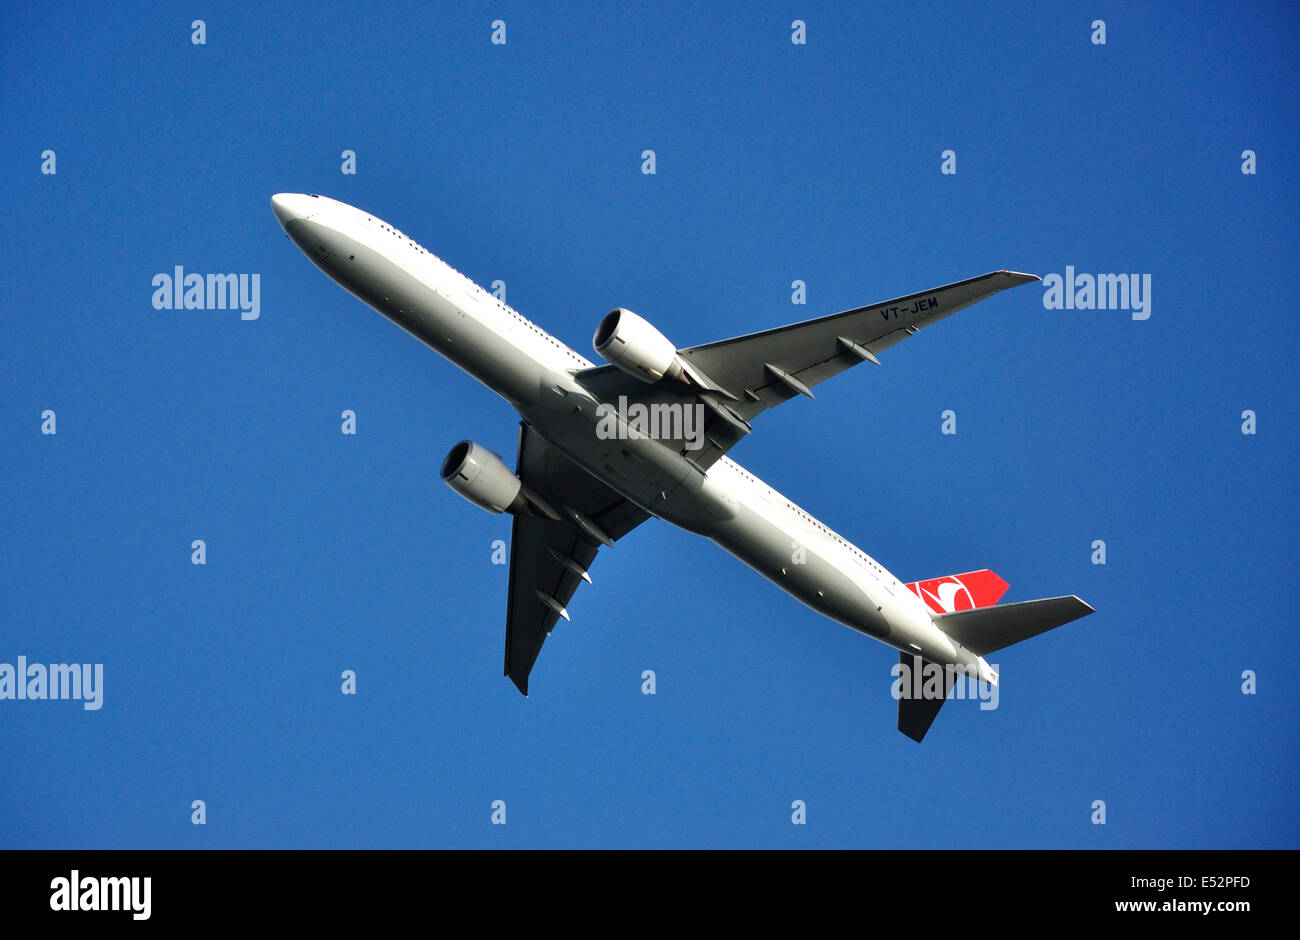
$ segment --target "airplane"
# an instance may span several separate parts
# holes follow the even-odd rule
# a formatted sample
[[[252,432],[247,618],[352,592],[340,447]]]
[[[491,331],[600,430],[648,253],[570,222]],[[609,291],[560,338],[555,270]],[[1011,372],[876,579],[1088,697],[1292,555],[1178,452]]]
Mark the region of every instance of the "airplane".
[[[1075,595],[997,605],[1008,584],[986,570],[903,584],[881,564],[726,456],[762,413],[796,397],[813,398],[812,387],[863,361],[879,365],[879,354],[951,314],[1008,288],[1040,280],[1035,275],[998,271],[888,301],[700,346],[678,348],[645,319],[620,306],[600,320],[592,344],[607,364],[596,366],[440,259],[394,226],[353,206],[316,194],[278,193],[271,198],[273,212],[288,236],[329,278],[511,403],[521,418],[515,471],[497,454],[468,439],[454,445],[441,465],[441,477],[456,493],[489,512],[512,514],[506,620],[505,673],[524,696],[541,647],[560,618],[569,621],[568,604],[598,554],[652,516],[705,537],[816,612],[899,650],[901,668],[941,678],[898,695],[898,728],[916,742],[924,738],[959,676],[996,686],[998,677],[986,655],[1094,612]]]

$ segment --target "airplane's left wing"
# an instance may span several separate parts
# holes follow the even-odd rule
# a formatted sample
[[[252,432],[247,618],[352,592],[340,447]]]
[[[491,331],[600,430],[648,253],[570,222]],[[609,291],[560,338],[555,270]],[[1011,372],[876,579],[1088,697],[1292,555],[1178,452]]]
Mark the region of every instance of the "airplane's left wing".
[[[526,424],[521,424],[517,475],[565,518],[556,521],[541,515],[514,515],[512,529],[504,671],[524,695],[528,694],[528,677],[545,641],[561,616],[568,620],[567,605],[582,580],[591,581],[587,572],[605,538],[612,543],[648,518],[649,514],[609,489],[544,440]]]
[[[875,361],[876,355],[943,318],[1007,288],[1037,281],[1038,276],[1007,271],[998,271],[904,297],[735,338],[680,350],[679,355],[737,398],[732,408],[746,420],[799,394],[812,397],[810,388],[863,361]]]
[[[1039,280],[1035,275],[998,271],[922,292],[826,316],[677,351],[680,360],[694,371],[696,379],[692,384],[666,379],[647,384],[611,365],[583,369],[575,378],[603,402],[613,402],[625,394],[629,401],[674,406],[703,405],[707,411],[703,437],[688,451],[683,440],[664,441],[678,449],[701,470],[706,470],[751,430],[749,422],[760,413],[798,396],[813,397],[812,387],[863,361],[878,362],[877,355],[935,322],[1005,289]]]

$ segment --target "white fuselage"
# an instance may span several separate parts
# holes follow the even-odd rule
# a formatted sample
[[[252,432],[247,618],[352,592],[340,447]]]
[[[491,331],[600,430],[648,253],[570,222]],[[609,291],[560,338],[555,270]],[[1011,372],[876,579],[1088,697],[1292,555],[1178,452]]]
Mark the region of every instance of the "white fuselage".
[[[704,472],[673,449],[652,439],[607,441],[596,435],[598,401],[574,377],[593,364],[388,224],[356,208],[325,197],[283,193],[272,202],[288,234],[319,267],[350,292],[508,400],[535,431],[605,485],[653,515],[703,535],[814,610],[903,651],[919,654],[936,663],[974,667],[982,677],[994,678],[986,663],[939,630],[924,603],[879,563],[726,456]]]

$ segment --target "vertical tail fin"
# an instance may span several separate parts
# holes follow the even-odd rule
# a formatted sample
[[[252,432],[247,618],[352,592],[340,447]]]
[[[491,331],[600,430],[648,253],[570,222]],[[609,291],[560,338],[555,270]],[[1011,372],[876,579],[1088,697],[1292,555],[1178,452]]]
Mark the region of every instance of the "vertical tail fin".
[[[996,606],[1010,585],[993,572],[985,569],[916,582],[905,585],[927,605],[938,628],[979,657],[980,679],[997,685],[997,678],[984,661],[982,656],[1094,612],[1091,607],[1075,596],[1061,597]],[[916,696],[917,684],[912,687],[913,694],[898,698],[898,728],[903,733],[919,743],[925,736],[955,683],[952,670],[906,652],[899,654],[903,675],[943,671],[942,697],[937,697],[937,688],[927,696]]]
[[[991,570],[980,570],[907,584],[905,586],[925,602],[932,612],[940,614],[992,606],[1004,595],[1010,585]]]

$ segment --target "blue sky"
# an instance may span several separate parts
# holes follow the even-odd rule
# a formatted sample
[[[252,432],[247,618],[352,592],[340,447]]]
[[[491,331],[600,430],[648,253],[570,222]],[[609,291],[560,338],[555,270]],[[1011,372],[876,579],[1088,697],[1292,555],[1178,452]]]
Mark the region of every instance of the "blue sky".
[[[74,702],[0,701],[0,847],[844,847],[1296,848],[1297,693],[1294,678],[1297,423],[1294,265],[1297,254],[1297,11],[1289,4],[748,4],[741,10],[662,4],[498,4],[188,6],[39,4],[9,11],[0,59],[6,303],[0,447],[0,661],[104,663],[104,707],[88,712]],[[1041,285],[1019,287],[969,309],[761,419],[732,456],[909,581],[987,566],[1011,582],[1006,601],[1077,592],[1097,614],[995,655],[1003,679],[998,709],[949,702],[921,747],[896,732],[888,648],[812,613],[709,543],[653,520],[601,555],[535,668],[527,701],[501,676],[506,573],[490,556],[510,525],[461,501],[436,477],[443,454],[465,436],[513,456],[517,418],[507,404],[333,285],[282,234],[267,201],[277,191],[323,192],[385,218],[480,284],[503,279],[512,306],[591,359],[590,334],[610,307],[631,307],[684,347],[882,300],[996,270],[1150,274],[1151,312],[1045,309]],[[261,313],[153,309],[151,278],[174,268],[259,274]],[[357,671],[358,695],[340,694],[341,670]],[[190,564],[191,540],[206,540],[207,565]],[[657,695],[641,695],[641,670],[656,670]],[[792,19],[807,21],[807,45],[790,43]],[[342,410],[356,411],[358,435],[340,434]],[[939,433],[943,410],[956,411],[957,435]],[[791,304],[792,280],[807,282],[807,305]],[[490,824],[492,801],[506,801],[507,825]],[[190,43],[192,19],[205,19],[206,45]],[[191,801],[206,801],[206,825],[191,825]],[[640,173],[642,150],[656,151],[657,174]],[[1242,695],[1242,671],[1257,672],[1258,694]],[[1106,20],[1106,45],[1090,42],[1092,20]],[[791,824],[792,801],[806,801],[807,825]],[[506,21],[506,45],[489,42],[494,19]],[[1091,824],[1093,800],[1106,801],[1106,825]]]

